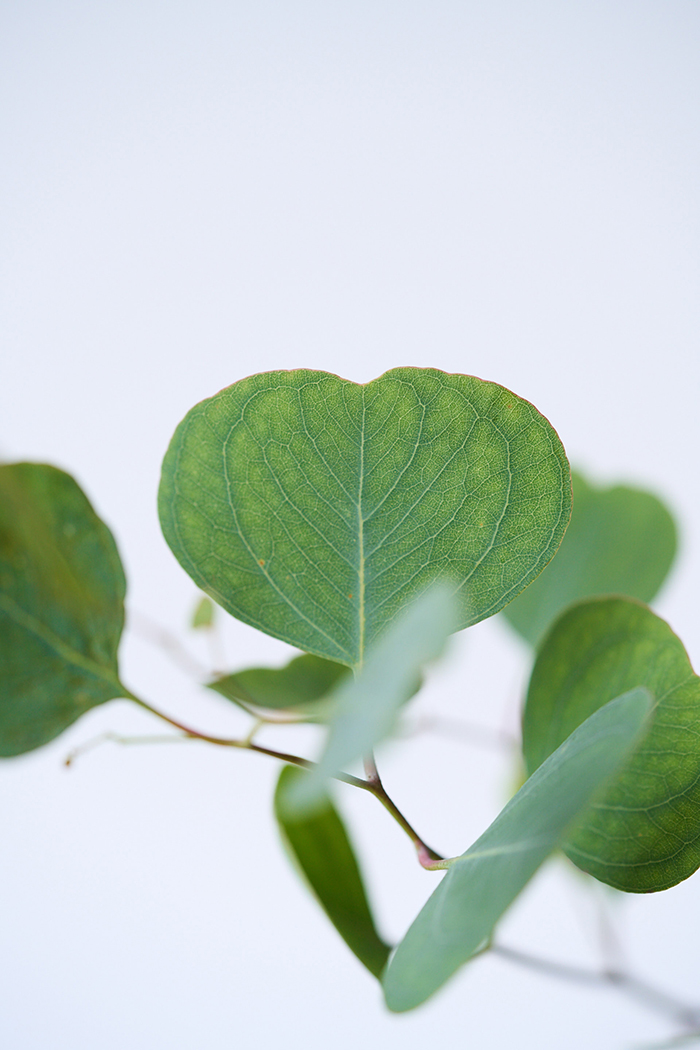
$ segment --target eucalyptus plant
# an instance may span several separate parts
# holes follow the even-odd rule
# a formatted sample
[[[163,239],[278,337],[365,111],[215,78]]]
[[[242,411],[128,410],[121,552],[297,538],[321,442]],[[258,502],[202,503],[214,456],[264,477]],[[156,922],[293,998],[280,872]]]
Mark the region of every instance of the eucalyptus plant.
[[[576,472],[573,477],[556,430],[534,406],[498,384],[432,369],[397,368],[362,386],[316,370],[279,371],[247,377],[194,407],[177,427],[164,459],[157,506],[165,541],[202,593],[192,627],[210,631],[216,607],[301,651],[284,668],[233,668],[202,683],[252,716],[252,733],[241,739],[220,738],[174,720],[121,682],[117,652],[124,621],[125,579],[115,542],[72,477],[53,466],[30,463],[0,465],[0,756],[15,756],[48,743],[91,708],[124,697],[164,720],[182,735],[273,756],[283,763],[273,805],[281,835],[299,871],[347,945],[381,984],[389,1010],[416,1008],[466,963],[494,945],[494,931],[503,914],[546,858],[559,849],[583,872],[620,890],[639,893],[668,889],[700,867],[700,685],[679,638],[648,606],[672,567],[677,533],[670,513],[654,495],[622,486],[599,490]],[[459,856],[445,858],[428,845],[383,787],[373,749],[396,730],[404,710],[451,635],[500,612],[534,652],[523,718],[525,782],[488,829]],[[419,863],[439,881],[398,947],[385,943],[374,918],[351,837],[333,799],[334,779],[374,795],[411,838]],[[315,761],[257,743],[256,730],[268,720],[324,725],[326,739]],[[676,1017],[700,1030],[696,1013]]]

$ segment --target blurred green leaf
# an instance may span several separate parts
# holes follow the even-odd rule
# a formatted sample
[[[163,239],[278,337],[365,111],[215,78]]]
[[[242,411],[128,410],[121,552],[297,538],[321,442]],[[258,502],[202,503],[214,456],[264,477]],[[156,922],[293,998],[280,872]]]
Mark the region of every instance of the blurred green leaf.
[[[267,668],[253,668],[240,671],[217,679],[208,684],[208,688],[235,702],[253,706],[279,709],[302,708],[326,697],[342,679],[351,674],[349,667],[309,654],[304,654],[293,659],[285,666],[279,669]]]
[[[317,764],[290,794],[289,803],[295,802],[301,811],[309,810],[324,799],[328,779],[368,753],[393,730],[399,709],[414,693],[422,668],[440,655],[454,626],[457,610],[453,595],[445,584],[435,584],[404,611],[370,651],[362,669],[354,678],[343,681],[332,696],[333,706],[325,749]]]
[[[192,618],[191,625],[192,629],[208,629],[212,627],[214,622],[214,604],[208,596],[203,595],[196,605]]]
[[[83,492],[69,475],[47,464],[19,463],[0,466],[0,755],[6,757],[26,752],[50,741],[90,708],[127,693],[118,678],[117,651],[123,624],[124,574],[112,535],[93,510]]]
[[[642,739],[651,705],[651,696],[646,689],[635,689],[604,706],[581,726],[534,773],[486,831],[465,854],[450,863],[446,876],[424,906],[390,961],[383,980],[387,1005],[396,1012],[405,1011],[420,1005],[489,940],[495,925],[549,854],[558,846],[570,827]]]
[[[506,607],[503,614],[519,634],[533,646],[537,646],[550,626],[565,607],[586,597],[597,595],[624,595],[648,602],[656,595],[671,568],[677,550],[677,535],[673,518],[662,502],[649,492],[622,486],[604,489],[591,486],[580,474],[573,472],[572,477],[574,502],[570,524],[557,554],[536,580]]]
[[[700,865],[700,680],[694,674],[684,647],[668,625],[642,604],[622,597],[583,601],[563,614],[542,644],[531,677],[524,716],[523,745],[528,771],[533,772],[570,732],[608,699],[636,686],[646,686],[658,702],[647,740],[618,776],[567,845],[566,853],[581,869],[619,889],[641,893],[665,889],[690,876]]]
[[[303,770],[288,765],[282,770],[275,795],[275,812],[284,841],[295,862],[331,921],[353,952],[374,976],[379,977],[386,963],[390,949],[377,932],[355,855],[342,820],[328,797],[314,815],[301,818],[286,804],[290,788],[307,775]]]
[[[196,584],[234,616],[303,650],[354,667],[401,610],[438,578],[448,578],[458,590],[460,605],[455,630],[496,613],[534,578],[556,551],[568,522],[571,499],[568,462],[554,429],[532,405],[492,382],[430,369],[398,368],[362,386],[323,372],[303,370],[264,373],[246,378],[194,407],[177,428],[164,461],[159,497],[160,523],[169,546]]]

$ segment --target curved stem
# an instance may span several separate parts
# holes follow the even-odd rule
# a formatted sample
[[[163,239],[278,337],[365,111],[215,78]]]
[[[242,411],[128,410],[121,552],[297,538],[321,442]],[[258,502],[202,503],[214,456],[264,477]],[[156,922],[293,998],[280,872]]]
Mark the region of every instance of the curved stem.
[[[335,779],[367,791],[376,797],[411,839],[416,849],[419,861],[424,868],[434,871],[445,859],[433,850],[425,843],[385,791],[372,754],[365,761],[366,781],[341,771],[333,775]],[[316,763],[299,756],[269,748],[255,743],[250,739],[223,738],[200,732],[165,714],[127,690],[127,697],[144,709],[180,731],[187,737],[216,745],[253,751],[307,769],[315,768]]]
[[[509,961],[557,978],[591,986],[607,986],[615,988],[632,998],[640,1002],[652,1011],[663,1014],[684,1027],[696,1031],[700,1030],[700,1008],[682,1002],[623,970],[616,969],[596,971],[557,962],[532,955],[502,945],[492,944],[490,951]]]
[[[419,862],[426,869],[435,870],[437,862],[443,862],[444,858],[425,843],[395,804],[385,790],[376,765],[374,755],[371,751],[364,760],[367,787],[370,790],[407,834],[416,848]]]

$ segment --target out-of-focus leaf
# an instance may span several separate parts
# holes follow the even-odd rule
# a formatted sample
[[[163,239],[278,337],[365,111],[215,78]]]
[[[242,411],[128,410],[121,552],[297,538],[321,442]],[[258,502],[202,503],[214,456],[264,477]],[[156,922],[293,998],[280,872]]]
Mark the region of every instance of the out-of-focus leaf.
[[[160,522],[167,542],[195,583],[234,616],[309,653],[356,667],[398,614],[437,579],[454,581],[458,604],[455,631],[497,612],[542,571],[560,544],[570,513],[569,465],[555,430],[533,406],[497,384],[431,369],[398,368],[362,386],[323,372],[304,370],[271,372],[248,377],[194,407],[177,428],[164,461],[159,497]]]
[[[208,687],[230,700],[244,705],[278,709],[299,708],[316,702],[327,696],[341,680],[351,674],[349,667],[309,654],[304,654],[293,659],[285,666],[279,669],[267,668],[253,668],[239,671],[212,681]]]
[[[212,627],[214,622],[214,604],[208,596],[203,595],[196,605],[192,618],[191,625],[192,629],[208,629]]]
[[[559,845],[568,830],[642,739],[652,700],[646,689],[636,689],[614,700],[595,713],[564,742],[527,781],[483,835],[462,856],[452,861],[444,878],[417,917],[391,959],[383,980],[387,1005],[397,1013],[420,1005],[489,940],[495,925],[549,854]]]
[[[343,681],[332,696],[333,704],[326,746],[316,766],[290,792],[290,803],[295,802],[302,811],[312,808],[324,799],[329,778],[369,752],[392,731],[400,708],[414,692],[422,668],[440,655],[453,628],[457,612],[451,589],[444,584],[435,584],[401,614],[369,653],[362,669],[354,678]]]
[[[76,482],[67,474],[51,466],[31,463],[0,465],[0,755],[6,757],[23,753],[50,741],[90,708],[127,693],[118,678],[117,651],[123,623],[124,574],[112,534],[96,514]]]
[[[282,770],[275,795],[275,812],[284,841],[294,860],[329,918],[353,952],[374,976],[379,977],[386,963],[390,949],[377,932],[354,851],[342,820],[329,798],[325,799],[321,808],[311,816],[300,817],[286,802],[290,788],[306,775],[303,770],[288,766]]]
[[[523,747],[528,770],[532,772],[578,724],[613,696],[639,685],[648,688],[657,702],[649,735],[569,842],[566,851],[572,861],[598,879],[625,891],[644,892],[666,889],[691,875],[700,865],[700,681],[694,673],[682,643],[668,625],[645,606],[628,598],[589,599],[564,612],[542,644],[531,676],[524,718]]]
[[[572,474],[574,502],[570,524],[557,554],[536,580],[506,607],[503,615],[525,640],[536,647],[550,626],[565,607],[584,598],[596,595],[626,595],[648,603],[656,595],[671,568],[677,548],[676,528],[671,514],[658,498],[643,490],[622,486],[604,489],[591,486],[579,473]]]

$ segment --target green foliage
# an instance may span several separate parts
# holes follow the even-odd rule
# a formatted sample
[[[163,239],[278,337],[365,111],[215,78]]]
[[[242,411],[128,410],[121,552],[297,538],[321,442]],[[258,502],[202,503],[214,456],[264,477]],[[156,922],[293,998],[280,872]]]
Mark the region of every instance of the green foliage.
[[[192,618],[191,625],[193,629],[210,629],[214,623],[214,611],[215,607],[210,598],[205,595],[197,602]]]
[[[300,781],[294,799],[301,809],[312,808],[325,797],[326,782],[351,763],[366,755],[393,730],[400,707],[413,695],[422,668],[441,654],[448,636],[454,628],[456,604],[446,584],[436,584],[402,613],[370,651],[361,671],[354,678],[344,681],[333,696],[333,712],[329,721],[329,734],[325,749],[313,771]]]
[[[36,464],[0,465],[0,756],[16,755],[48,742],[90,708],[116,697],[128,697],[191,737],[232,748],[246,748],[286,761],[275,795],[275,814],[289,852],[326,913],[357,957],[383,984],[389,1009],[402,1012],[420,1004],[488,943],[497,922],[551,851],[561,845],[579,867],[615,887],[638,892],[665,889],[700,867],[700,686],[679,638],[638,599],[651,600],[668,572],[677,546],[674,521],[656,497],[631,488],[596,489],[574,474],[574,519],[555,558],[570,512],[569,466],[557,434],[533,406],[496,384],[430,369],[399,368],[363,386],[308,369],[250,376],[193,408],[177,429],[164,461],[158,504],[164,536],[178,559],[203,592],[190,624],[199,630],[213,627],[216,602],[237,618],[302,649],[284,668],[254,667],[219,676],[206,684],[256,717],[243,739],[212,737],[156,711],[120,685],[117,665],[125,582],[114,540],[72,478],[53,467]],[[460,857],[443,860],[429,848],[386,792],[374,763],[373,748],[393,732],[402,707],[420,686],[422,670],[442,653],[449,634],[502,610],[520,635],[538,648],[524,715],[524,752],[530,778],[484,834]],[[348,834],[329,797],[331,777],[356,785],[377,798],[409,836],[424,867],[448,870],[393,955],[377,931]],[[326,736],[319,762],[261,745],[254,738],[264,720],[325,722]],[[364,758],[364,781],[349,770]]]
[[[637,688],[613,701],[591,716],[537,769],[482,836],[462,856],[450,862],[447,875],[425,905],[392,957],[383,981],[387,1005],[394,1011],[408,1011],[423,1002],[487,942],[498,920],[612,774],[616,772],[643,737],[651,703],[649,691]]]
[[[226,675],[209,683],[209,688],[237,703],[248,706],[277,709],[303,709],[326,697],[342,679],[350,674],[348,667],[308,653],[294,658],[284,668],[252,668]]]
[[[570,524],[557,554],[537,579],[506,608],[503,615],[526,641],[536,647],[559,614],[570,604],[594,595],[621,594],[647,602],[654,598],[671,568],[677,550],[677,536],[674,521],[666,507],[654,495],[637,489],[621,486],[603,489],[592,486],[578,473],[572,472],[573,506]]]
[[[667,624],[642,604],[621,597],[587,601],[571,608],[559,619],[541,647],[530,681],[523,727],[523,744],[528,770],[533,772],[573,729],[610,698],[636,686],[646,686],[656,701],[652,727],[643,747],[631,759],[567,845],[566,852],[577,865],[600,880],[627,891],[642,892],[665,889],[690,876],[700,865],[700,681],[694,673],[683,645]]]
[[[297,807],[289,804],[290,791],[308,775],[298,768],[287,766],[282,769],[276,790],[274,808],[279,827],[288,850],[331,921],[353,952],[374,976],[380,977],[391,949],[377,933],[356,858],[343,822],[329,798],[311,815],[300,816]]]
[[[91,708],[126,693],[118,678],[117,651],[123,624],[124,575],[112,534],[94,512],[83,492],[69,475],[51,466],[30,463],[0,465],[0,755],[6,757],[23,753],[50,741]]]
[[[401,368],[362,386],[326,373],[305,370],[265,373],[242,380],[192,409],[176,431],[164,461],[158,504],[162,528],[171,549],[198,586],[236,617],[303,650],[355,667],[362,663],[365,651],[400,611],[437,579],[448,578],[461,599],[457,627],[463,628],[497,612],[539,574],[561,541],[570,513],[569,467],[561,444],[550,424],[529,404],[502,387],[475,378],[425,369]]]

